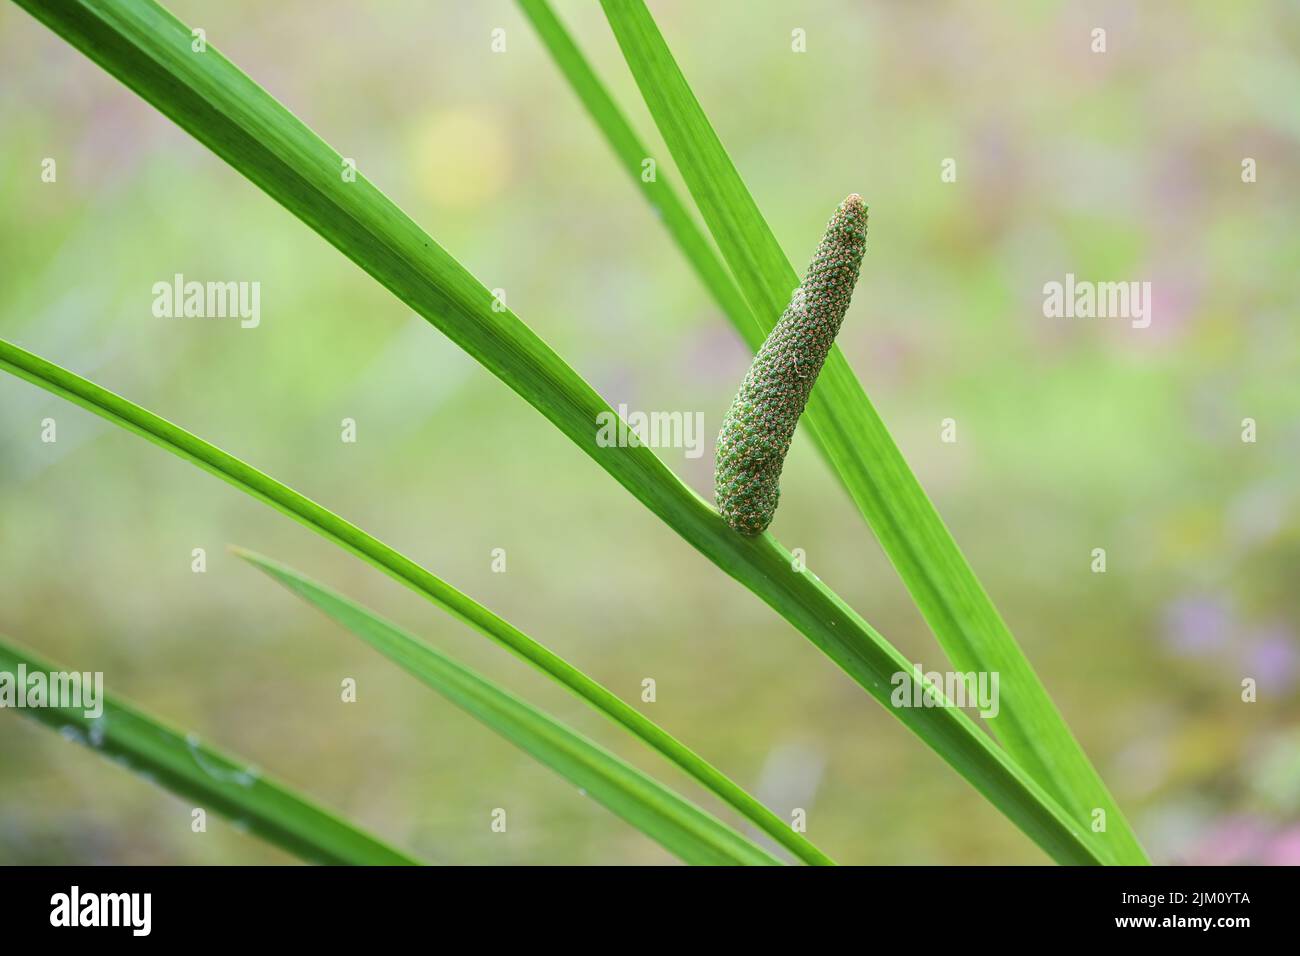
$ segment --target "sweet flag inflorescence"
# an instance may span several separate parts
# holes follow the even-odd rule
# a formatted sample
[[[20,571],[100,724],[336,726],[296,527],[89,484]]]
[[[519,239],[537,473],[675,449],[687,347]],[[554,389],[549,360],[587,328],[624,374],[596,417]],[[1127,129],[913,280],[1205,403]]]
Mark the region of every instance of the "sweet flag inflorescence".
[[[729,525],[742,535],[759,535],[771,524],[778,503],[780,474],[799,419],[848,308],[866,247],[867,207],[855,193],[844,200],[833,215],[804,278],[782,316],[758,352],[724,421],[716,446],[715,491],[718,510]]]

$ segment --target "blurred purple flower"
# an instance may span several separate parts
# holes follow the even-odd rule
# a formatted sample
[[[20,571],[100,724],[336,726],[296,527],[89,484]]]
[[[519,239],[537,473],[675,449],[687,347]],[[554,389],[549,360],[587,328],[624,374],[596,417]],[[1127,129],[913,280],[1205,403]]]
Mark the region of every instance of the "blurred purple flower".
[[[1287,690],[1294,684],[1300,656],[1293,636],[1283,625],[1275,625],[1256,634],[1253,640],[1249,658],[1251,666],[1258,677],[1271,690]]]
[[[1192,865],[1239,865],[1259,860],[1266,849],[1269,839],[1268,829],[1261,820],[1251,817],[1239,816],[1226,818],[1204,835],[1197,845],[1192,849],[1186,862]]]
[[[1203,295],[1197,272],[1185,266],[1172,268],[1167,264],[1155,268],[1152,280],[1152,295],[1151,312],[1153,319],[1150,331],[1154,333],[1149,344],[1155,345],[1162,340],[1180,333],[1201,307]]]
[[[1177,599],[1167,606],[1164,613],[1164,640],[1177,653],[1191,655],[1203,655],[1224,646],[1231,622],[1231,614],[1227,605],[1218,598],[1207,596],[1192,596]]]
[[[1300,865],[1300,825],[1296,825],[1274,834],[1265,850],[1262,862],[1267,865],[1286,866]]]

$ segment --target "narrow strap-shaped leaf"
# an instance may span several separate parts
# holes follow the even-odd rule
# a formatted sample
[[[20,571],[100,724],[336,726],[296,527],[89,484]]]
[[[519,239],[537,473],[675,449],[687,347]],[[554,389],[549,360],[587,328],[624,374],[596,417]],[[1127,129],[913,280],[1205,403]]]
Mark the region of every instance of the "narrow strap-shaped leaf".
[[[1127,821],[1070,730],[897,447],[838,347],[826,360],[804,418],[810,430],[876,535],[955,668],[1000,674],[1000,711],[989,723],[1009,753],[1080,822],[1090,822],[1097,808],[1105,811],[1106,831],[1097,837],[1107,857],[1115,862],[1146,863],[1146,857]],[[739,327],[751,347],[759,345],[785,309],[798,278],[676,63],[643,0],[602,0],[604,11],[643,96],[705,220],[757,318],[759,328]]]
[[[722,822],[611,753],[477,673],[457,663],[374,612],[281,563],[243,549],[233,549],[239,555],[337,622],[421,681],[549,767],[687,863],[698,865],[779,865],[780,861]]]
[[[720,771],[616,695],[540,643],[404,555],[316,503],[232,455],[119,396],[0,339],[0,367],[65,398],[179,456],[271,506],[356,555],[509,650],[574,693],[598,711],[624,727],[685,771],[805,862],[821,866],[834,862],[792,827]]]
[[[411,865],[419,862],[316,805],[242,759],[221,752],[201,742],[196,734],[176,732],[155,718],[104,693],[100,716],[87,717],[86,708],[38,706],[19,707],[17,712],[31,718],[178,795],[228,819],[253,834],[311,863],[366,865]],[[24,667],[27,674],[63,672],[64,668],[52,665],[0,636],[0,671],[15,675]]]
[[[653,158],[596,75],[546,0],[519,0],[519,5],[532,24],[558,66],[608,142],[622,168],[626,171],[654,209],[696,273],[737,329],[754,330],[761,344],[762,335],[746,301],[728,270],[671,185],[667,176],[659,168],[650,179],[642,175],[642,162]]]
[[[148,100],[327,239],[530,403],[580,448],[686,540],[770,605],[887,708],[893,674],[911,669],[905,658],[813,574],[798,569],[790,554],[769,534],[746,540],[732,532],[708,504],[681,482],[646,445],[611,445],[601,440],[601,420],[614,412],[584,380],[508,309],[497,313],[491,293],[360,174],[343,178],[341,156],[219,54],[210,39],[204,53],[192,53],[187,27],[151,0],[16,0],[21,5]],[[889,708],[1057,861],[1089,863],[1101,862],[1100,842],[962,713],[950,708]],[[424,594],[419,565],[389,571]],[[30,355],[16,364],[39,368],[43,361]],[[57,369],[56,382],[70,374]]]

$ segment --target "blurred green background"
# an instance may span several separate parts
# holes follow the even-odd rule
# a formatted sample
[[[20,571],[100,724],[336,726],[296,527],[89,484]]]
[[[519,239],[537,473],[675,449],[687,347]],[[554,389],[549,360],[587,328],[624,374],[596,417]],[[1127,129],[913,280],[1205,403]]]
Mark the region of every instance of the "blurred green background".
[[[916,472],[1155,861],[1300,864],[1299,336],[1300,14],[1294,4],[1143,3],[654,2],[650,4],[680,64],[793,263],[802,270],[835,203],[858,190],[872,206],[867,262],[839,342]],[[643,709],[783,814],[805,807],[812,839],[842,863],[1035,863],[1046,857],[777,615],[680,541],[524,403],[289,214],[20,9],[0,6],[0,326],[5,337],[94,379],[257,465],[421,561]],[[75,669],[104,671],[110,690],[256,763],[413,853],[446,863],[666,863],[667,853],[230,555],[237,542],[293,564],[381,610],[717,810],[717,803],[503,651],[287,519],[158,449],[22,381],[0,375],[0,630]],[[706,454],[660,453],[699,493],[712,497],[712,439],[750,359],[511,3],[174,1],[170,8],[349,157],[617,406],[705,413]],[[0,714],[0,863],[278,863],[292,860],[213,817],[205,834],[190,833],[189,805],[13,714]],[[788,460],[774,533],[914,661],[946,670],[935,642],[870,533],[803,433]],[[180,272],[190,279],[260,281],[262,325],[153,317],[151,286]],[[1154,322],[1043,318],[1042,285],[1069,272],[1084,280],[1153,282]],[[681,184],[595,3],[556,6],[648,143],[665,179]],[[358,703],[339,702],[342,678],[358,679]],[[507,833],[490,831],[492,808],[508,809]],[[40,182],[42,158],[57,159],[57,183]],[[358,442],[340,442],[342,418],[357,420]],[[643,678],[657,680],[657,702],[639,703]],[[43,418],[57,420],[58,442],[39,441]],[[1258,681],[1258,702],[1241,702],[1242,678]],[[1107,29],[1107,53],[1091,52],[1093,27]],[[1241,442],[1242,418],[1257,420],[1258,442]],[[194,547],[207,549],[207,573],[190,571]],[[1258,182],[1242,183],[1242,158],[1256,159]],[[1107,573],[1090,571],[1095,547],[1107,549]],[[958,442],[939,441],[946,417],[957,420]],[[806,30],[807,53],[791,52],[793,29]],[[944,159],[956,159],[957,182],[940,182]]]

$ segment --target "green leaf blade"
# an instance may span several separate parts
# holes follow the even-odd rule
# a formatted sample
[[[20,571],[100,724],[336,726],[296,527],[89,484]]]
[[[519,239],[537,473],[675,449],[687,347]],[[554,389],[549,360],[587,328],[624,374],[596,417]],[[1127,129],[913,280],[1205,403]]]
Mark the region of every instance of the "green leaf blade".
[[[779,865],[780,861],[720,821],[599,746],[369,610],[287,566],[243,549],[234,549],[238,555],[337,622],[430,687],[552,769],[689,864],[702,865]]]
[[[642,163],[652,155],[632,128],[546,0],[519,0],[519,5],[597,126],[605,136],[619,163],[661,218],[665,227],[703,283],[731,321],[738,327],[747,326],[758,329],[748,304],[728,271],[661,170],[649,182],[641,175]]]
[[[417,861],[307,800],[242,760],[203,744],[196,735],[178,733],[153,717],[105,694],[101,717],[86,717],[84,709],[28,706],[18,711],[184,798],[189,799],[308,862],[335,865],[419,865]],[[46,673],[63,670],[0,637],[0,670],[16,674],[19,667]]]

